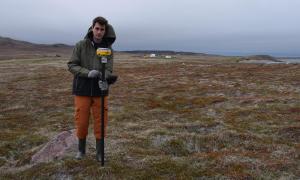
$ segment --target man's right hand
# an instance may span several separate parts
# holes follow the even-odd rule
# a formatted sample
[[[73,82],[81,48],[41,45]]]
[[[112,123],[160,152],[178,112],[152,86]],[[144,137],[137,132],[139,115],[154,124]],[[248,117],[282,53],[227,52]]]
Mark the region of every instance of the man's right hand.
[[[99,71],[95,70],[91,70],[90,72],[89,70],[88,77],[89,78],[97,78],[101,76],[101,73]]]

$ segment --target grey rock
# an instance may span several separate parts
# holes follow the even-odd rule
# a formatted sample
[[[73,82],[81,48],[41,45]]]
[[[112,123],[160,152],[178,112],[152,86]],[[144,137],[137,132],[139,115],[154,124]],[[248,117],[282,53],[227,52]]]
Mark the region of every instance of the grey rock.
[[[77,143],[77,138],[75,134],[75,130],[71,130],[69,131],[64,131],[60,133],[57,135],[52,139],[35,154],[33,155],[31,159],[31,163],[35,164],[36,163],[47,162],[51,161],[55,159],[58,159],[64,156],[65,153],[74,148],[75,150]]]

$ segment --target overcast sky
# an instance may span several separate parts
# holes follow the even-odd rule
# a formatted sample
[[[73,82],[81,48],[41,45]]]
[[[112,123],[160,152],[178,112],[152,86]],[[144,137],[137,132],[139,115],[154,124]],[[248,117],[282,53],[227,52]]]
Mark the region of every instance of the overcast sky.
[[[148,50],[152,49],[167,50],[189,51],[230,55],[265,54],[280,56],[300,56],[300,0],[105,0],[0,0],[0,36],[4,36],[37,43],[62,43],[74,45],[78,41],[82,39],[91,23],[92,19],[97,16],[107,17],[109,23],[113,25],[117,34],[117,40],[114,45],[115,50]]]

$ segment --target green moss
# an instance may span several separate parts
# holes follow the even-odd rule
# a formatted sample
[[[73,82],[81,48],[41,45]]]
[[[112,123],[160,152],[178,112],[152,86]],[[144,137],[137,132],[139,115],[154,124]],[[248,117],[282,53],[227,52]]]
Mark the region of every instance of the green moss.
[[[149,109],[161,108],[178,113],[190,113],[194,111],[194,108],[202,108],[209,105],[216,103],[223,102],[227,100],[226,98],[218,96],[199,97],[190,99],[185,96],[162,96],[164,97],[160,97],[152,98],[147,101],[147,105]]]
[[[23,171],[11,174],[7,174],[3,176],[7,178],[11,178],[15,179],[16,177],[24,179],[47,179],[62,171],[61,167],[54,163],[50,162],[51,163],[44,163],[38,164],[30,168]]]
[[[162,145],[162,149],[166,154],[170,154],[176,156],[185,156],[189,154],[189,152],[186,147],[184,142],[182,140],[178,139],[172,139],[166,142]]]
[[[138,137],[134,136],[133,139],[132,139],[125,145],[132,146],[137,146],[141,148],[148,148],[151,144],[149,139],[145,138]]]
[[[30,134],[26,134],[19,137],[13,141],[5,141],[1,143],[0,148],[0,156],[12,157],[18,159],[21,157],[23,157],[23,153],[29,150],[46,142],[47,140],[47,138],[43,136],[39,135]]]
[[[247,168],[247,164],[243,163],[230,163],[232,164],[227,164],[226,166],[219,169],[219,172],[224,175],[231,178],[236,179],[250,179],[255,178],[251,174],[247,172],[248,166]]]
[[[2,159],[0,159],[0,167],[4,165],[6,162],[6,160]]]
[[[158,136],[161,135],[159,136],[168,135],[173,134],[168,130],[170,129],[156,129],[150,133],[149,136]]]
[[[203,113],[196,111],[198,112],[193,111],[195,112],[188,114],[182,116],[187,119],[190,122],[197,122],[205,124],[207,123],[208,124],[213,124],[217,122],[215,121],[216,119],[212,117],[210,117]]]
[[[166,158],[157,159],[153,159],[153,160],[148,163],[150,163],[148,166],[148,176],[154,178],[166,178],[173,179],[171,178],[178,179],[188,179],[192,178],[193,174],[189,165],[181,161],[175,161],[168,157],[164,157]]]
[[[140,121],[143,117],[142,118],[142,114],[137,111],[136,112],[137,107],[133,106],[125,106],[121,112],[114,112],[110,118],[112,119],[113,123],[124,122],[136,122]]]

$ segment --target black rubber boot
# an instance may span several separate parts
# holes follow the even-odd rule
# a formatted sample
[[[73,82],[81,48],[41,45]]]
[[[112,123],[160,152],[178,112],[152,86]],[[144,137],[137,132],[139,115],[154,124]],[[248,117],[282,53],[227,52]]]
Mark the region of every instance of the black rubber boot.
[[[101,139],[96,139],[96,160],[99,162],[101,162],[101,156],[102,158],[101,154],[102,150],[101,152],[101,142],[102,144]]]
[[[76,156],[76,159],[80,160],[81,159],[85,156],[86,143],[86,139],[79,139],[78,142],[78,150],[79,150]]]

